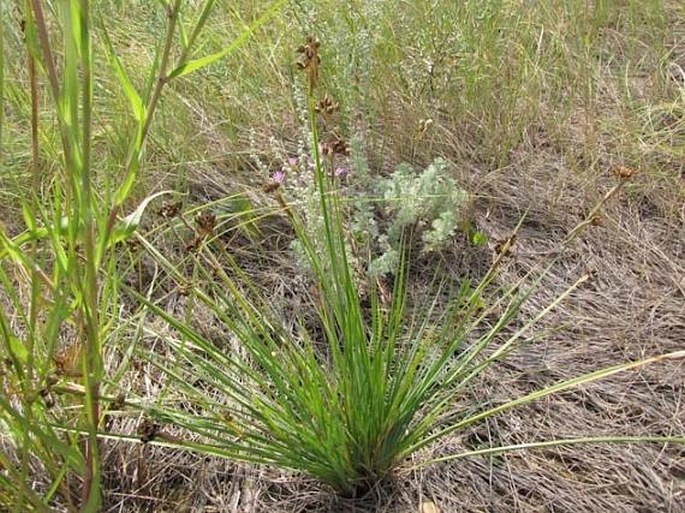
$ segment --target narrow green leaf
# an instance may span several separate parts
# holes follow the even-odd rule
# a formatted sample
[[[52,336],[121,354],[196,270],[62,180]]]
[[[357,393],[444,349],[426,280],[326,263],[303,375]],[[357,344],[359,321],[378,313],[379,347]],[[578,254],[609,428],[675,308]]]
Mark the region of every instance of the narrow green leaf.
[[[190,52],[193,46],[198,35],[199,35],[207,20],[215,3],[215,0],[207,0],[190,37],[186,43],[186,51]]]
[[[35,232],[36,228],[36,219],[32,211],[29,207],[28,204],[23,202],[22,205],[22,214],[28,231]]]
[[[28,350],[22,341],[17,337],[13,335],[9,335],[8,340],[9,350],[20,363],[25,364],[27,363],[29,356]]]
[[[145,117],[145,108],[142,99],[132,84],[120,60],[115,51],[107,31],[104,23],[101,23],[102,31],[104,35],[105,45],[108,55],[111,59],[114,65],[114,70],[125,95],[130,103],[133,114],[137,122],[143,124]]]
[[[178,24],[179,32],[181,39],[181,45],[183,50],[187,52],[189,41],[189,37],[187,32],[182,21],[182,20],[179,19]]]
[[[167,190],[165,191],[161,191],[146,197],[132,213],[127,216],[119,223],[115,226],[114,231],[109,241],[109,245],[124,241],[130,237],[136,230],[140,224],[143,215],[150,203],[155,199],[163,195],[176,193],[173,191]]]
[[[171,79],[181,77],[203,68],[223,58],[228,56],[245,44],[245,43],[253,34],[256,30],[272,18],[280,9],[285,4],[285,0],[279,0],[270,7],[267,12],[250,25],[246,27],[234,41],[223,50],[207,56],[182,63],[169,74],[168,78]]]
[[[4,63],[5,58],[4,51],[4,21],[2,13],[0,13],[0,152],[4,151],[3,150],[4,116],[5,108],[5,96]]]
[[[495,447],[490,447],[463,452],[429,460],[421,463],[422,466],[477,456],[494,455],[521,450],[540,449],[570,445],[600,443],[602,444],[623,443],[656,443],[663,444],[670,443],[685,444],[685,436],[602,436],[598,437],[585,437],[569,439],[561,439],[526,443]]]

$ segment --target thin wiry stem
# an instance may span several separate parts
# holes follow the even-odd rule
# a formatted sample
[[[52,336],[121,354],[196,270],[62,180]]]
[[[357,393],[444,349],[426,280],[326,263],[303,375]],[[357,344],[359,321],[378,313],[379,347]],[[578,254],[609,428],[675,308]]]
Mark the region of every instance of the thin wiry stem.
[[[32,7],[40,45],[43,56],[43,64],[45,67],[55,100],[60,99],[60,90],[59,81],[56,70],[49,40],[48,32],[40,0],[31,0]]]
[[[99,316],[98,307],[99,285],[96,252],[96,225],[94,215],[91,168],[91,130],[92,96],[90,35],[89,31],[90,5],[88,0],[81,0],[79,14],[81,25],[80,40],[82,88],[81,92],[82,114],[81,139],[82,161],[80,182],[83,196],[82,217],[84,226],[85,266],[85,286],[83,319],[85,323],[86,340],[84,357],[85,365],[86,405],[88,409],[89,427],[89,434],[86,446],[86,472],[82,494],[82,507],[88,509],[97,507],[100,501],[99,478],[100,473],[97,431],[100,415],[99,393],[102,370],[102,350],[99,329]]]
[[[162,54],[159,73],[151,96],[146,111],[146,118],[141,131],[141,143],[145,140],[153,118],[153,114],[161,97],[162,90],[167,82],[167,71],[169,64],[174,38],[176,26],[178,21],[179,13],[182,0],[175,0],[174,4],[168,6],[167,11],[168,23],[167,32]]]
[[[405,469],[408,471],[416,470],[426,465],[432,465],[467,458],[478,456],[489,456],[522,450],[541,449],[583,444],[584,445],[596,443],[600,444],[621,443],[641,443],[678,444],[685,445],[685,436],[600,436],[596,437],[584,437],[568,439],[559,439],[537,442],[532,442],[495,447],[484,448],[427,460],[422,462],[418,465]]]

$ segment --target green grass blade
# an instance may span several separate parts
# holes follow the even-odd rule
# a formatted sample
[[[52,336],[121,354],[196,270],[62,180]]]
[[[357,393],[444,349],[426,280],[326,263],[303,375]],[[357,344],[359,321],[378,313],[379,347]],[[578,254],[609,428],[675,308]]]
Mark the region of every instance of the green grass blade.
[[[182,63],[169,73],[168,78],[172,79],[184,76],[208,66],[217,61],[230,55],[241,47],[251,38],[255,31],[277,14],[286,2],[286,0],[280,0],[272,4],[266,12],[241,32],[239,36],[224,49],[216,53]]]
[[[408,451],[412,452],[433,442],[453,432],[462,429],[498,414],[556,393],[571,389],[583,384],[589,383],[603,379],[618,373],[666,360],[685,358],[685,351],[677,351],[648,358],[633,362],[629,362],[605,368],[576,377],[528,394],[522,397],[474,415],[440,430],[428,437]]]
[[[186,40],[184,45],[186,53],[191,51],[198,36],[202,31],[217,0],[207,0],[204,5],[199,17],[191,34]]]
[[[4,43],[5,35],[5,19],[4,10],[0,10],[0,156],[2,156],[4,145],[4,137],[5,103],[5,54],[4,49],[5,41]]]
[[[625,443],[634,443],[685,444],[685,436],[599,436],[597,437],[585,437],[566,439],[558,439],[546,441],[515,444],[506,446],[492,447],[467,451],[457,454],[453,454],[438,458],[431,459],[424,462],[421,465],[429,465],[478,456],[488,456],[517,451],[584,444],[589,444],[598,443],[602,444]]]
[[[125,69],[114,48],[104,22],[101,20],[100,26],[103,34],[108,57],[112,61],[115,74],[129,103],[135,119],[141,126],[145,121],[145,107],[142,99],[133,85]]]

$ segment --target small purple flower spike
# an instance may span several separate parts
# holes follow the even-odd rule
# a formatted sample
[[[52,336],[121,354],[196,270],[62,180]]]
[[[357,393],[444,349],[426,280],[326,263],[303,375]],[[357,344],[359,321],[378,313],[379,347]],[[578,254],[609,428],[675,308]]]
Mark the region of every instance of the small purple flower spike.
[[[334,172],[334,176],[341,179],[346,177],[349,175],[350,171],[351,170],[347,167],[341,166],[335,168]]]
[[[289,166],[292,168],[293,168],[297,167],[298,163],[298,158],[296,157],[288,157],[287,161]]]
[[[273,182],[278,184],[282,184],[285,180],[286,175],[285,171],[281,169],[273,173],[272,177],[271,177]]]

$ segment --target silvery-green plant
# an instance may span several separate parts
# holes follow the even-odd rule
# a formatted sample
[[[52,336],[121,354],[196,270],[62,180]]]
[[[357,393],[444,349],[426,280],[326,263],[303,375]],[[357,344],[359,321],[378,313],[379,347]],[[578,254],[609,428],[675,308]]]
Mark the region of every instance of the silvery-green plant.
[[[393,271],[398,262],[400,235],[407,229],[414,226],[421,230],[424,252],[436,251],[452,240],[460,225],[461,212],[468,200],[468,195],[449,175],[449,163],[443,159],[437,158],[424,170],[418,174],[407,164],[400,164],[390,176],[379,181],[378,188],[382,207],[390,219],[387,230],[380,241],[385,248],[383,254],[371,263],[371,273],[376,274],[385,274]]]
[[[363,154],[363,143],[358,135],[350,140],[350,154],[334,169],[324,164],[324,172],[336,177],[335,170],[344,170],[344,180],[334,182],[346,213],[344,221],[348,234],[347,240],[348,250],[352,245],[365,250],[347,251],[358,273],[368,270],[373,277],[396,272],[401,253],[400,242],[402,234],[409,229],[421,234],[423,252],[439,251],[452,240],[462,225],[462,211],[469,200],[468,194],[450,175],[450,165],[445,159],[437,158],[422,171],[417,173],[408,163],[400,164],[390,176],[373,175]],[[304,172],[298,167],[312,160],[306,155],[287,165],[277,174],[283,196],[300,214],[310,233],[323,233],[323,219],[320,208],[316,201],[316,186],[311,169],[306,166]],[[309,263],[301,248],[301,241],[295,239],[293,246],[295,260],[302,269],[309,269]],[[369,261],[363,264],[359,254],[376,255]],[[323,251],[323,237],[314,237],[315,244]]]

